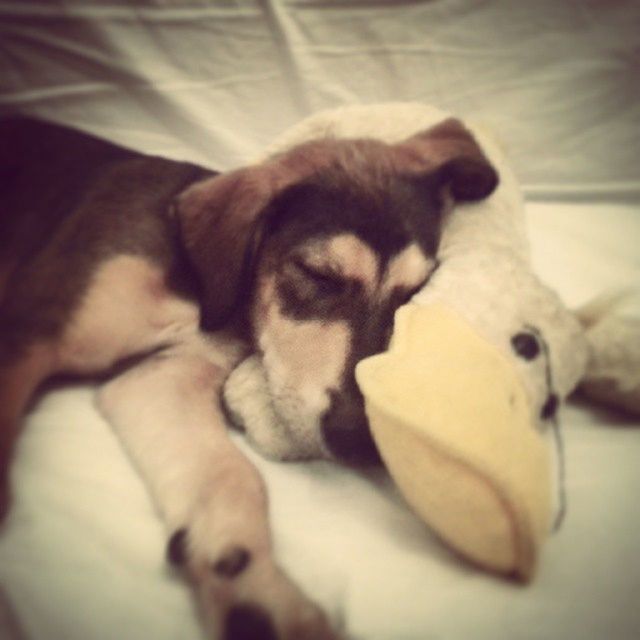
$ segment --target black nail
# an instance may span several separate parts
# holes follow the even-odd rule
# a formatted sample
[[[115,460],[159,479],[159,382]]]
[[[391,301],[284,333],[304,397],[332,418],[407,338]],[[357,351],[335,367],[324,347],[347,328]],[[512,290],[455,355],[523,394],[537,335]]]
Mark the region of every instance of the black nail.
[[[233,548],[216,561],[213,567],[213,571],[221,577],[229,578],[233,578],[240,574],[249,565],[251,558],[250,552],[243,547],[238,546]]]
[[[235,605],[227,614],[225,627],[224,640],[277,640],[277,636],[272,624],[267,614],[260,608],[254,605],[249,604]]]
[[[546,401],[541,410],[540,414],[542,419],[547,420],[555,416],[557,412],[559,405],[559,401],[558,396],[552,393],[548,397]]]
[[[187,561],[187,537],[188,533],[186,528],[179,528],[170,538],[167,546],[166,555],[168,562],[174,566],[181,566]]]

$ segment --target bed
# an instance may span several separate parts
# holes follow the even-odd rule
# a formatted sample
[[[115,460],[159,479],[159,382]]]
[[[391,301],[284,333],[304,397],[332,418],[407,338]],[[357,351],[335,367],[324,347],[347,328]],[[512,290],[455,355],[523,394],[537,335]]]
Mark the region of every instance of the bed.
[[[28,113],[75,126],[139,150],[227,169],[246,163],[283,130],[318,109],[347,104],[407,100],[425,101],[484,123],[498,131],[513,159],[525,192],[535,268],[569,306],[581,305],[600,292],[640,285],[640,5],[633,1],[521,2],[450,0],[383,2],[376,0],[22,0],[0,0],[0,111]],[[536,578],[527,587],[477,571],[448,551],[406,507],[383,472],[356,472],[327,462],[279,464],[262,459],[234,437],[261,470],[269,488],[275,545],[285,567],[358,640],[640,638],[640,420],[573,398],[561,411],[566,450],[568,514],[562,529],[547,542]],[[14,640],[171,640],[202,637],[188,589],[164,561],[165,531],[118,442],[94,408],[92,384],[52,385],[31,409],[12,470],[16,504],[0,535],[0,638]],[[640,296],[631,297],[624,313],[640,315]]]

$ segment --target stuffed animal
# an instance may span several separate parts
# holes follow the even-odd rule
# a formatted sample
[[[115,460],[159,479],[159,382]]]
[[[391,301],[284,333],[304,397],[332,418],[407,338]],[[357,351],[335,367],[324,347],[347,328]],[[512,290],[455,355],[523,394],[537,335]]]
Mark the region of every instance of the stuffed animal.
[[[617,315],[611,302],[591,305],[575,313],[566,308],[558,296],[536,278],[530,262],[522,197],[514,174],[499,143],[481,127],[465,122],[500,176],[499,186],[487,200],[457,206],[446,221],[439,250],[439,267],[424,288],[396,314],[394,332],[389,350],[360,362],[355,370],[374,438],[391,476],[411,508],[451,547],[476,565],[527,581],[533,576],[542,544],[550,531],[559,526],[565,509],[562,445],[557,413],[562,402],[578,385],[593,399],[640,414],[640,321]],[[276,153],[304,141],[320,137],[374,137],[392,144],[448,118],[449,114],[422,104],[405,103],[347,107],[315,114],[284,134],[266,153]],[[263,373],[256,358],[248,358],[232,373],[224,390],[229,411],[241,415],[249,439],[275,458],[286,458],[286,435],[272,425],[269,444],[258,441],[265,430],[250,425],[277,420],[270,409]]]

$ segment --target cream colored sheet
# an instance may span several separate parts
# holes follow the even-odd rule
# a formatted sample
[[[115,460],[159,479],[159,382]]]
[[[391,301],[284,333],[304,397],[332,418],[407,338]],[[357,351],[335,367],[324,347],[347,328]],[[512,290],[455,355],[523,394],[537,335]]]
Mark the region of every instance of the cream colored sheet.
[[[3,112],[20,110],[69,123],[143,150],[204,162],[222,170],[242,163],[284,129],[315,109],[346,103],[420,99],[483,120],[498,129],[513,154],[527,192],[536,270],[573,305],[611,287],[640,284],[640,104],[639,11],[637,3],[483,2],[443,0],[433,2],[152,0],[136,2],[89,0],[0,2],[0,107]],[[474,571],[444,549],[406,509],[382,475],[366,476],[326,463],[277,465],[254,456],[270,488],[276,546],[289,571],[359,638],[370,640],[605,638],[628,639],[640,637],[640,463],[640,422],[572,403],[561,412],[566,441],[569,512],[564,528],[546,544],[538,578],[525,588]],[[0,584],[26,638],[33,640],[171,640],[200,637],[193,609],[183,583],[163,564],[165,533],[118,442],[93,408],[90,386],[55,389],[42,398],[28,418],[15,466],[16,506],[0,539]],[[0,613],[0,637],[10,637],[8,614]]]

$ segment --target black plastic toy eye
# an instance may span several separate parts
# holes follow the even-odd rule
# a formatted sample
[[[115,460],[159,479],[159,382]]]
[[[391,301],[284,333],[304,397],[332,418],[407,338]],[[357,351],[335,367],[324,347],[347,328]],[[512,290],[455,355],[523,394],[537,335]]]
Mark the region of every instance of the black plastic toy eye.
[[[556,415],[559,405],[559,399],[555,394],[551,393],[548,397],[546,401],[541,410],[540,417],[544,420],[548,420],[552,418]]]
[[[511,344],[514,350],[518,355],[526,360],[533,360],[540,354],[540,345],[536,336],[531,333],[525,332],[521,332],[514,335],[511,339]]]

